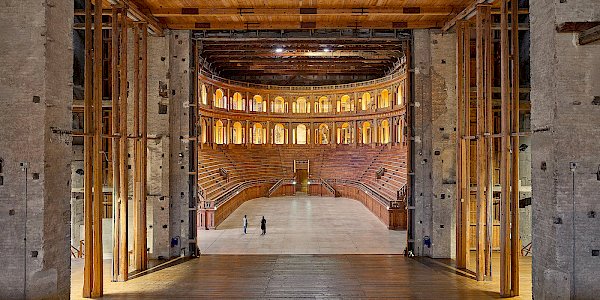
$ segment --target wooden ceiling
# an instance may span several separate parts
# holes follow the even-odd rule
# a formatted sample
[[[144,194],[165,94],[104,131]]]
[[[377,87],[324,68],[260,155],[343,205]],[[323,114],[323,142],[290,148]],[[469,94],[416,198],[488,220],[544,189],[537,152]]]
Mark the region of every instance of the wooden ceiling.
[[[383,29],[441,28],[444,24],[468,5],[473,0],[302,0],[298,1],[280,0],[242,0],[238,1],[228,0],[129,0],[148,14],[152,15],[168,28],[173,29],[304,29],[317,28],[321,29],[346,28],[360,28]]]

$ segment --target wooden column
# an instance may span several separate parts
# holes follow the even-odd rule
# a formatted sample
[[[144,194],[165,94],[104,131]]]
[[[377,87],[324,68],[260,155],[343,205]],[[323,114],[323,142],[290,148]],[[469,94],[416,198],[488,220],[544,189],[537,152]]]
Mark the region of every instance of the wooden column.
[[[128,210],[129,188],[128,163],[128,128],[127,124],[128,112],[128,102],[127,98],[128,94],[127,75],[128,30],[127,15],[127,10],[125,7],[121,14],[121,27],[119,71],[120,75],[120,98],[119,107],[120,121],[119,125],[121,138],[120,137],[119,151],[120,165],[119,169],[120,175],[120,180],[119,199],[120,203],[119,246],[119,281],[124,281],[128,280],[128,267],[129,263],[128,250]]]
[[[141,237],[140,226],[141,185],[140,170],[140,90],[140,28],[139,23],[135,23],[133,27],[134,36],[133,43],[134,47],[133,70],[134,74],[133,83],[133,123],[134,127],[133,134],[133,141],[134,145],[133,156],[133,190],[134,188],[133,197],[133,250],[134,268],[139,271],[141,268],[140,235]]]
[[[84,272],[83,297],[88,298],[92,296],[93,278],[93,259],[94,255],[93,238],[93,202],[92,198],[93,174],[93,152],[92,145],[94,144],[93,133],[93,54],[92,48],[93,44],[92,19],[92,15],[91,0],[85,0],[85,55],[84,78],[84,130],[85,134],[84,141],[84,227],[85,231],[84,258]]]
[[[466,248],[467,247],[466,240],[466,225],[463,218],[464,214],[465,205],[463,185],[463,154],[464,147],[463,143],[464,121],[464,98],[464,48],[464,21],[459,21],[456,26],[457,48],[457,120],[456,143],[456,176],[457,180],[456,199],[456,264],[458,268],[466,268],[468,258]]]
[[[477,176],[477,219],[476,236],[477,240],[476,247],[477,254],[476,267],[476,276],[477,280],[491,280],[491,254],[488,250],[488,246],[490,242],[487,227],[493,225],[487,223],[488,203],[486,195],[491,190],[485,189],[488,187],[487,172],[488,160],[486,135],[487,119],[486,121],[487,105],[489,102],[487,90],[489,89],[487,78],[490,74],[487,71],[487,60],[489,31],[487,30],[491,21],[490,14],[491,9],[489,5],[478,5],[476,17],[476,58],[477,92],[477,116],[476,120],[477,136],[477,160],[476,164]]]
[[[119,87],[118,78],[119,72],[118,68],[119,26],[119,16],[120,10],[113,4],[111,22],[112,27],[111,36],[111,72],[111,107],[112,125],[111,132],[113,137],[111,150],[112,158],[112,176],[113,180],[112,193],[112,205],[113,217],[112,224],[113,228],[112,249],[112,281],[118,281],[119,267],[119,205],[119,189],[120,185],[119,160],[119,145],[120,141],[119,132],[119,108],[118,104],[119,96]]]
[[[147,61],[148,63],[147,54],[148,24],[143,22],[141,25],[141,54],[140,58],[141,64],[141,76],[140,87],[141,91],[140,114],[140,131],[141,135],[140,144],[140,179],[141,183],[140,190],[140,222],[139,226],[140,234],[139,240],[140,244],[139,248],[141,260],[140,263],[140,270],[146,270],[148,262],[147,251]]]
[[[103,165],[102,130],[103,129],[102,122],[102,99],[103,95],[102,86],[103,62],[102,7],[101,3],[94,6],[94,69],[93,100],[94,110],[93,114],[94,128],[93,151],[93,182],[93,246],[94,250],[93,255],[93,281],[91,297],[101,297],[103,293],[103,262],[102,227],[102,214],[104,198],[103,191],[103,179],[102,169]]]
[[[500,292],[501,296],[510,296],[511,292],[510,283],[511,285],[510,234],[510,160],[509,154],[510,150],[510,91],[509,56],[508,6],[508,0],[501,0],[501,13],[500,17],[501,23],[500,49],[501,55],[501,147],[500,176],[501,191],[500,212]]]
[[[519,129],[519,110],[520,106],[519,83],[519,41],[518,18],[518,1],[511,0],[511,24],[512,54],[512,134],[512,180],[511,185],[512,189],[511,206],[511,296],[515,296],[519,295],[519,268],[520,246],[519,223]]]

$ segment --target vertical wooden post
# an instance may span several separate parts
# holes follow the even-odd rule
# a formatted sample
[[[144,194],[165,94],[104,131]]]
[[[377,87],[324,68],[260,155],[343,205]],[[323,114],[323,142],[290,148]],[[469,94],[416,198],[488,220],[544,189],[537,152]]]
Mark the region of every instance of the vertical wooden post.
[[[487,149],[485,149],[486,155],[485,175],[486,205],[486,238],[485,243],[486,251],[485,274],[487,280],[492,280],[492,261],[493,219],[493,190],[494,186],[493,181],[493,138],[491,134],[493,133],[492,87],[493,65],[492,31],[491,8],[488,8],[485,12],[485,22],[483,27],[484,49],[484,67],[485,101],[485,127],[486,143]]]
[[[93,173],[93,113],[93,54],[92,49],[93,41],[91,0],[85,0],[85,55],[84,78],[84,130],[85,134],[84,141],[84,226],[85,230],[84,259],[84,272],[83,297],[88,298],[92,296],[91,292],[93,284],[93,249],[93,203],[92,199]]]
[[[476,179],[477,183],[476,198],[476,256],[476,279],[480,281],[485,279],[486,253],[485,240],[486,242],[486,199],[485,195],[486,177],[486,143],[484,135],[485,131],[485,98],[486,94],[485,85],[485,68],[484,70],[485,56],[484,29],[485,23],[489,21],[485,17],[489,6],[483,5],[478,5],[476,16],[476,92],[477,96],[476,107],[476,170]]]
[[[140,130],[141,136],[140,158],[141,162],[140,177],[141,184],[140,193],[140,246],[139,248],[141,257],[140,270],[146,270],[148,261],[147,252],[147,61],[148,63],[147,54],[148,24],[142,22],[141,27],[141,80],[140,85],[141,93],[141,110],[140,114],[141,122]]]
[[[520,246],[519,223],[519,131],[520,99],[519,90],[520,86],[519,82],[519,41],[518,18],[518,1],[511,0],[511,17],[512,53],[513,66],[512,75],[512,130],[513,134],[512,141],[512,180],[511,185],[512,189],[511,208],[511,296],[515,296],[519,295],[519,268]]]
[[[464,199],[462,186],[463,182],[462,174],[463,146],[462,140],[463,136],[464,108],[463,98],[464,80],[463,76],[464,72],[463,60],[464,54],[464,21],[459,21],[456,26],[457,50],[457,120],[456,143],[456,176],[457,180],[456,197],[456,264],[458,268],[466,268],[467,255],[465,241],[465,231],[466,225],[463,220]]]
[[[111,93],[112,101],[111,105],[112,127],[112,146],[111,150],[112,154],[112,170],[113,186],[112,191],[113,222],[112,255],[113,259],[112,264],[112,281],[118,281],[119,265],[119,206],[118,208],[119,198],[120,177],[119,170],[119,149],[120,137],[117,136],[119,131],[119,113],[118,100],[119,96],[118,67],[119,28],[119,10],[113,5],[111,21],[112,25],[111,38]]]
[[[501,296],[510,296],[510,286],[511,282],[510,275],[510,220],[509,216],[510,212],[510,169],[509,161],[510,143],[510,139],[509,135],[510,127],[510,97],[509,56],[509,41],[507,0],[501,0],[501,37],[500,41],[501,51],[501,153],[500,176],[501,190],[500,213],[500,292]]]
[[[463,51],[463,68],[464,72],[463,79],[463,120],[464,124],[462,144],[463,142],[462,177],[462,188],[463,204],[462,217],[465,225],[464,232],[466,259],[466,268],[469,268],[471,247],[470,241],[471,227],[470,213],[471,209],[470,169],[471,159],[471,142],[470,138],[471,134],[471,99],[471,37],[472,25],[468,22],[464,22],[464,28]]]
[[[93,158],[94,162],[93,167],[94,178],[93,205],[93,245],[94,249],[93,258],[94,269],[92,290],[91,297],[100,297],[103,293],[103,260],[102,237],[102,215],[103,199],[102,162],[103,158],[102,137],[102,112],[102,98],[103,94],[102,87],[103,62],[102,7],[102,3],[97,3],[94,7],[94,82],[93,90],[94,94],[94,123]]]
[[[134,190],[133,195],[133,246],[134,268],[139,271],[141,268],[141,254],[140,247],[142,246],[140,240],[141,234],[140,225],[141,219],[140,217],[141,197],[140,158],[140,23],[135,23],[133,27],[134,37],[133,43],[134,47],[133,72],[134,70],[133,87],[133,108],[134,142],[133,185]]]
[[[128,249],[128,204],[129,196],[128,155],[128,99],[127,63],[128,41],[127,9],[123,8],[121,15],[121,27],[119,71],[120,75],[120,100],[119,104],[120,124],[120,136],[119,151],[120,165],[119,169],[120,175],[120,194],[119,198],[120,202],[120,209],[119,254],[119,281],[124,281],[128,280],[128,268],[129,264]]]

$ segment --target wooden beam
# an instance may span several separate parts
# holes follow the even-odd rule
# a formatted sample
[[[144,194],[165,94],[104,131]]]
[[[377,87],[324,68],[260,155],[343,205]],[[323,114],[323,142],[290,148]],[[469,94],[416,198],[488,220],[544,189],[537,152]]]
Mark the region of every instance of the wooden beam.
[[[520,247],[519,218],[519,130],[519,109],[520,97],[519,93],[520,83],[519,77],[520,75],[519,66],[520,62],[519,49],[519,43],[518,20],[515,16],[518,9],[518,1],[511,0],[511,23],[512,57],[512,67],[512,117],[511,132],[517,134],[511,135],[512,141],[512,167],[511,196],[511,275],[511,296],[519,296],[519,269]]]
[[[464,22],[463,57],[463,64],[464,70],[463,81],[464,79],[463,88],[463,120],[464,124],[463,133],[466,137],[471,135],[471,95],[470,90],[472,85],[471,80],[471,46],[472,24],[469,22]],[[467,263],[466,267],[470,268],[470,241],[471,237],[470,230],[471,220],[470,216],[471,208],[471,196],[470,192],[471,180],[471,170],[470,166],[471,162],[471,140],[463,140],[463,169],[462,173],[463,177],[463,193],[464,201],[463,218],[465,226],[465,250],[467,254]]]
[[[141,232],[140,228],[141,220],[140,215],[141,207],[141,184],[140,171],[141,167],[140,152],[140,70],[140,24],[135,22],[133,29],[134,36],[133,41],[134,52],[133,53],[133,89],[133,124],[134,128],[133,133],[134,138],[133,173],[133,232],[133,237],[134,241],[133,246],[134,267],[137,271],[141,271],[141,253],[140,249],[142,245],[141,242]]]
[[[128,204],[129,196],[128,155],[128,138],[120,138],[119,151],[120,165],[119,169],[120,175],[120,193],[119,197],[120,203],[120,230],[119,243],[121,246],[119,250],[119,281],[128,281],[128,275],[129,262],[128,251]],[[119,72],[120,78],[119,112],[120,116],[120,132],[123,136],[127,136],[128,128],[127,124],[128,116],[128,102],[127,97],[128,93],[127,74],[128,70],[127,66],[128,40],[128,29],[127,12],[125,8],[121,15],[120,48]]]
[[[492,40],[493,34],[491,20],[491,16],[489,16],[490,21],[486,23],[484,27],[485,32],[485,83],[486,87],[485,91],[486,95],[485,100],[486,114],[485,127],[487,143],[486,188],[487,216],[486,225],[487,234],[486,235],[486,268],[485,272],[488,279],[492,279],[492,261],[493,241],[494,207],[493,202],[494,197],[493,193],[494,187],[494,165],[495,157],[494,153],[495,149],[494,140],[491,136],[494,132],[493,99],[494,54],[494,49]]]
[[[596,42],[600,40],[600,25],[591,28],[584,31],[580,33],[579,38],[579,44],[581,45],[585,45],[590,44]]]
[[[112,267],[112,281],[118,281],[119,267],[119,232],[120,228],[119,223],[119,197],[120,179],[119,166],[120,162],[119,157],[119,149],[120,137],[116,135],[119,133],[119,108],[118,104],[119,98],[119,87],[118,78],[119,72],[118,68],[119,34],[119,30],[113,30],[111,33],[111,90],[112,103],[111,108],[112,123],[111,134],[115,136],[112,140],[111,155],[112,153],[112,183],[113,187],[112,202],[113,219],[112,224],[113,228],[112,249],[113,262]],[[119,16],[119,10],[113,5],[111,22],[114,29],[118,28]]]
[[[147,116],[148,96],[147,92],[148,60],[147,54],[148,28],[148,23],[141,23],[141,80],[140,84],[141,94],[140,128],[141,138],[140,156],[141,164],[140,174],[141,186],[140,191],[141,195],[140,210],[140,256],[141,254],[140,270],[145,270],[148,268],[147,245],[147,142],[148,135],[147,132]]]
[[[85,0],[85,7],[86,18],[85,27],[85,55],[84,78],[84,130],[85,134],[84,141],[84,228],[85,232],[84,237],[85,244],[84,245],[84,279],[82,296],[88,298],[92,296],[93,278],[93,259],[94,255],[93,238],[93,197],[92,193],[93,181],[93,146],[94,142],[93,137],[93,90],[93,54],[92,9],[90,0]]]
[[[508,16],[508,0],[501,0],[501,40],[500,45],[501,59],[501,96],[502,100],[501,105],[501,144],[500,179],[501,189],[500,212],[500,296],[507,297],[511,296],[511,281],[510,248],[511,244],[510,239],[510,168],[509,160],[510,146],[510,91],[509,56],[509,43]]]
[[[466,269],[468,259],[465,241],[466,233],[464,229],[467,228],[463,218],[464,203],[463,184],[463,142],[462,138],[463,134],[464,112],[463,114],[464,106],[463,94],[464,86],[464,36],[464,25],[461,21],[457,26],[456,32],[457,44],[456,42],[457,52],[457,113],[456,156],[457,165],[456,170],[457,185],[456,192],[456,264],[458,269]]]
[[[486,75],[485,71],[486,63],[486,26],[491,21],[489,15],[490,5],[478,5],[476,12],[476,84],[477,91],[476,112],[476,129],[477,133],[476,148],[476,178],[477,182],[476,191],[476,273],[476,279],[479,281],[486,279],[486,263],[488,260],[486,250],[487,221],[486,174],[487,161],[485,132],[486,126],[485,118],[486,110]]]
[[[475,11],[478,5],[483,4],[489,4],[495,1],[493,0],[476,0],[473,2],[463,10],[452,18],[450,21],[446,22],[442,29],[445,32],[452,28],[458,21],[463,20],[467,20],[473,17]]]
[[[164,8],[152,9],[151,13],[154,17],[163,18],[170,18],[181,17],[188,18],[193,17],[214,18],[230,18],[234,17],[238,18],[247,16],[256,17],[277,17],[281,16],[290,17],[295,17],[308,16],[299,8],[278,8],[274,7],[268,8],[243,8],[245,9],[224,7],[204,8],[178,7],[176,8]],[[365,16],[439,16],[448,17],[452,15],[458,8],[450,6],[433,6],[431,7],[393,7],[379,8],[375,7],[359,9],[355,8],[317,8],[315,13],[310,15],[311,17],[332,16],[342,16],[355,17]]]
[[[192,30],[231,30],[235,29],[246,30],[277,29],[302,29],[300,21],[286,21],[260,22],[246,22],[242,21],[236,22],[231,21],[229,22],[170,22],[169,20],[166,26],[171,29]],[[439,20],[425,21],[409,21],[403,22],[381,21],[357,21],[353,18],[345,21],[316,21],[316,27],[320,29],[337,29],[341,28],[348,29],[360,29],[364,28],[375,29],[420,29],[439,28],[444,24],[445,18],[440,18]]]
[[[93,87],[94,107],[93,119],[94,123],[93,162],[94,189],[93,208],[93,245],[94,249],[93,258],[93,283],[91,297],[101,297],[103,294],[103,272],[102,215],[104,196],[102,192],[103,186],[103,163],[102,132],[103,127],[102,104],[103,91],[102,88],[103,80],[102,76],[103,72],[103,46],[102,23],[102,5],[94,5],[94,29],[93,33],[94,43],[94,83]]]

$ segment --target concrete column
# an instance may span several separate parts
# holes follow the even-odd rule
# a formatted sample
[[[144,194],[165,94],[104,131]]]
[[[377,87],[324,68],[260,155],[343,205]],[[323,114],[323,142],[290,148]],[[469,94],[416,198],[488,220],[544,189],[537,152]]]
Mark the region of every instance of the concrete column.
[[[415,106],[413,119],[414,137],[414,167],[415,229],[415,254],[440,258],[451,258],[454,254],[454,208],[455,180],[455,145],[454,140],[456,116],[455,98],[456,68],[455,45],[456,39],[454,34],[443,34],[428,30],[414,30],[413,56],[414,64],[414,89],[412,94]],[[424,246],[423,240],[427,236],[431,241],[431,247]]]
[[[0,38],[3,42],[0,46],[0,63],[5,71],[0,74],[0,149],[0,159],[3,163],[2,174],[3,184],[0,188],[0,226],[3,232],[0,242],[0,265],[2,269],[0,276],[0,299],[41,298],[68,298],[70,294],[70,233],[71,143],[73,84],[73,42],[72,35],[73,13],[73,1],[57,1],[49,5],[45,1],[23,0],[19,1],[3,1],[0,13]]]
[[[598,43],[583,46],[578,45],[578,33],[557,33],[557,26],[565,22],[577,22],[600,21],[598,13],[598,2],[593,0],[567,1],[540,0],[530,2],[531,26],[531,121],[533,134],[531,140],[533,247],[535,252],[533,258],[533,295],[535,299],[596,299],[600,293],[597,276],[600,265],[600,217],[598,213],[600,207],[598,199],[600,184],[597,174],[600,163],[600,84],[600,47]]]

